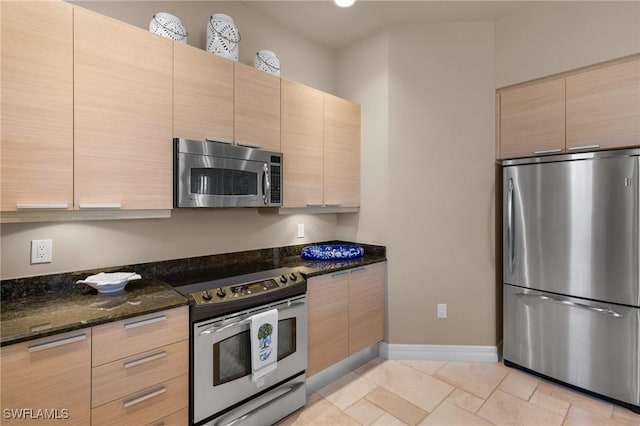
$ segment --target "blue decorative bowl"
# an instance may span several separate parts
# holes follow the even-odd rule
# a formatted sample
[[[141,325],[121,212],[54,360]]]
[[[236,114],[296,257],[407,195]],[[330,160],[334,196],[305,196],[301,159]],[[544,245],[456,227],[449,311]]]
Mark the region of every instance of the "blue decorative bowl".
[[[364,250],[361,246],[355,245],[314,245],[310,246],[307,246],[302,249],[302,257],[306,259],[319,260],[352,259],[362,257],[364,254]]]

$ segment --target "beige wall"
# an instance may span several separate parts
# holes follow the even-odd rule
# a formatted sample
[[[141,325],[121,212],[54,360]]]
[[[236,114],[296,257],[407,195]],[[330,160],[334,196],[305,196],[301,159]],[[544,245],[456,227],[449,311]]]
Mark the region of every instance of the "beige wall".
[[[338,92],[343,96],[361,104],[361,208],[359,213],[338,215],[338,239],[374,244],[386,245],[388,228],[388,153],[389,81],[388,66],[389,50],[388,33],[382,32],[374,36],[340,51],[338,57]]]
[[[500,18],[495,22],[496,42],[496,87],[502,87],[640,52],[640,1],[607,1],[595,2],[573,1],[563,2],[537,2],[531,6]]]
[[[74,0],[69,2],[148,30],[150,18],[157,12],[165,12],[173,14],[179,18],[188,31],[188,44],[205,50],[206,44],[206,28],[210,15],[217,13],[223,13],[232,17],[241,34],[239,61],[252,66],[257,50],[267,49],[275,52],[281,63],[281,76],[330,93],[336,93],[336,77],[335,73],[336,55],[333,50],[312,42],[293,34],[241,2],[223,1],[108,1]]]
[[[492,22],[417,25],[392,28],[389,40],[389,219],[388,242],[389,272],[389,343],[429,344],[496,345],[496,328],[494,240],[494,27]],[[436,303],[447,303],[448,319],[436,319]]]
[[[0,255],[1,278],[6,279],[155,261],[306,243],[334,239],[336,230],[336,215],[282,215],[262,213],[255,209],[185,209],[174,210],[170,219],[155,219],[94,221],[63,223],[3,224],[0,229],[1,250]],[[29,265],[31,239],[53,239],[53,261],[49,264]],[[297,223],[305,224],[305,238],[296,238]]]

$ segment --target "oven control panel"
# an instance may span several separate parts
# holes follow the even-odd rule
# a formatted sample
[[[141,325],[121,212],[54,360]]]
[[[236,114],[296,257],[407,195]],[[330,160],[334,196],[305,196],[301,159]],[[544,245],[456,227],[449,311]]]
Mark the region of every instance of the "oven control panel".
[[[271,292],[305,282],[304,278],[299,272],[291,272],[279,276],[258,281],[226,286],[210,288],[200,291],[190,293],[190,295],[198,306],[244,299]]]

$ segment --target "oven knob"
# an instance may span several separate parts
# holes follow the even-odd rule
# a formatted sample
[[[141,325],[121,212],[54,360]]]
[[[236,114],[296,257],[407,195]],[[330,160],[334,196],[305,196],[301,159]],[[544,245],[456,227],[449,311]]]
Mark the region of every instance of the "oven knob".
[[[206,290],[202,292],[202,296],[203,300],[208,301],[210,301],[212,298],[212,294],[208,291],[210,290]]]
[[[221,298],[225,297],[226,295],[226,291],[222,288],[218,288],[216,292],[216,295]]]
[[[296,281],[297,279],[297,275],[296,277],[295,273],[292,273],[290,274],[290,278],[292,281]]]
[[[280,282],[284,284],[287,282],[287,278],[284,274],[280,276]]]

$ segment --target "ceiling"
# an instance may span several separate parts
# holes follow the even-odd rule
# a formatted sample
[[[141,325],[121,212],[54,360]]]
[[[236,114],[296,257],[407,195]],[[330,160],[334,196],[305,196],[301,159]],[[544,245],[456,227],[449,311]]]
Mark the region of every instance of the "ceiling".
[[[484,1],[430,0],[396,1],[358,0],[354,6],[345,9],[337,7],[332,0],[317,0],[283,1],[260,0],[256,1],[241,1],[245,5],[258,11],[268,19],[281,25],[291,31],[325,46],[333,48],[340,48],[393,25],[434,22],[489,21],[523,8],[534,2],[530,1]]]

